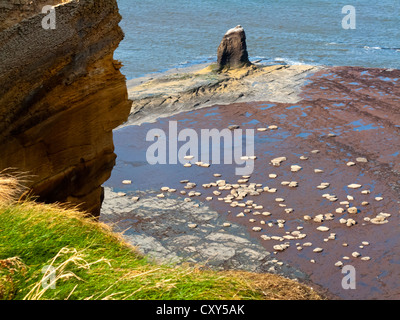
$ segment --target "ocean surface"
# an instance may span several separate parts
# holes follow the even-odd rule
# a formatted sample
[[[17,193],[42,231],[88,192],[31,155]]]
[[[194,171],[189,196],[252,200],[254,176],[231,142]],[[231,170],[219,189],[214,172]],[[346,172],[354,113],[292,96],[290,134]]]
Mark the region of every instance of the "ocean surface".
[[[286,63],[337,66],[356,66],[390,68],[400,68],[400,0],[383,0],[379,1],[365,0],[338,0],[332,1],[322,0],[197,0],[118,0],[123,19],[120,24],[126,36],[114,56],[124,64],[123,73],[130,79],[147,74],[200,63],[216,61],[217,48],[223,36],[227,30],[240,24],[246,31],[249,55],[252,61],[260,59],[266,64]],[[342,29],[342,20],[347,15],[342,13],[342,8],[346,5],[352,5],[356,10],[356,29]]]

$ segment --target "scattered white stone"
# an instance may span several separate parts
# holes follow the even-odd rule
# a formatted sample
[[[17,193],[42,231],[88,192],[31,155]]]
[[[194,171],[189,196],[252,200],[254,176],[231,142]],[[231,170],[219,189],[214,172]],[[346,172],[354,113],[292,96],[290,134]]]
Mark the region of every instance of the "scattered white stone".
[[[270,125],[268,128],[271,130],[275,130],[278,129],[278,126],[274,125]]]
[[[361,194],[367,195],[371,193],[371,191],[369,190],[364,190],[360,192],[363,193]]]
[[[123,192],[119,192],[118,191],[117,196],[121,197],[125,197],[127,194]]]
[[[186,155],[185,157],[184,155],[184,160],[193,160],[194,158],[194,156],[190,155]]]
[[[315,253],[319,253],[323,251],[323,248],[316,248],[312,251]]]
[[[269,174],[269,178],[274,179],[278,178],[277,177],[277,174]]]
[[[363,157],[358,157],[356,160],[358,162],[365,163],[369,162],[367,161],[369,160]]]
[[[367,246],[369,246],[369,242],[365,241],[364,242],[363,240],[362,245]]]
[[[362,205],[365,206],[369,205],[369,202],[365,201],[364,202],[363,200]]]
[[[140,198],[136,196],[134,197],[132,197],[131,200],[135,202],[138,202]]]
[[[308,243],[304,243],[303,246],[304,247],[311,247],[312,245],[312,243],[310,242],[306,242]]]
[[[196,224],[189,224],[188,227],[192,229],[197,228],[198,225]]]
[[[300,156],[300,160],[308,160],[309,158],[305,156]]]
[[[353,189],[358,189],[362,187],[362,185],[358,184],[352,184],[348,185],[348,188]]]
[[[337,211],[335,212],[340,214],[344,212],[346,210],[342,208],[338,208],[334,211]]]
[[[347,199],[350,201],[354,201],[354,197],[350,195],[347,195]]]
[[[245,214],[242,212],[238,214],[237,217],[245,217]]]
[[[358,212],[358,208],[356,207],[351,207],[347,209],[348,213],[353,214],[359,213]]]
[[[335,266],[338,267],[342,267],[343,266],[343,262],[339,261],[335,263]]]
[[[231,227],[231,224],[229,223],[225,223],[224,222],[223,227]]]
[[[288,186],[292,188],[294,188],[298,187],[298,182],[294,181],[290,182]]]
[[[322,232],[326,232],[330,230],[330,228],[323,226],[321,226],[317,228],[317,230]]]
[[[383,200],[385,198],[381,197],[375,197],[375,200],[378,201],[378,202]]]
[[[251,229],[255,232],[259,232],[263,229],[260,227],[254,227]]]
[[[360,256],[361,256],[361,254],[357,252],[353,252],[352,255],[352,256],[356,258]]]
[[[357,164],[353,162],[349,162],[348,161],[347,166],[352,167],[350,166],[354,166]]]
[[[310,152],[313,154],[317,154],[321,152],[318,150],[314,150]]]
[[[293,172],[297,172],[301,170],[303,168],[300,166],[296,165],[292,165],[291,168],[292,173]]]
[[[278,202],[283,202],[286,200],[282,198],[276,198],[275,201]]]
[[[193,165],[189,163],[185,163],[184,166],[185,167],[190,167]]]
[[[272,166],[280,166],[280,165],[282,162],[287,160],[287,158],[285,157],[279,157],[277,158],[276,158],[272,160],[271,159],[271,163],[274,165]]]
[[[271,216],[271,213],[269,212],[262,212],[262,215],[265,216]]]
[[[130,180],[124,180],[123,179],[122,184],[127,185],[133,184],[132,183],[132,181]]]
[[[314,172],[317,173],[322,173],[325,171],[321,169],[315,169]]]
[[[257,131],[262,132],[264,132],[268,130],[268,128],[257,128]]]
[[[363,257],[360,259],[363,261],[367,261],[371,260],[371,258],[367,256]]]

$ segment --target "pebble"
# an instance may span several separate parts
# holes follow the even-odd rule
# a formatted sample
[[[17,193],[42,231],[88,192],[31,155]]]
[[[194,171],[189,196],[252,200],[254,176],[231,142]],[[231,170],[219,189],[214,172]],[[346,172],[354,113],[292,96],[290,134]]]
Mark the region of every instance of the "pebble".
[[[192,229],[197,228],[198,225],[196,224],[189,224],[188,227]]]
[[[282,198],[276,198],[275,201],[278,202],[283,202],[286,200]]]
[[[185,167],[190,167],[193,165],[189,163],[185,163],[184,166]]]
[[[273,179],[277,178],[277,174],[269,174],[269,178]]]
[[[360,256],[361,256],[361,254],[357,252],[353,252],[352,255],[352,256],[356,258]]]
[[[300,156],[300,160],[308,160],[309,158],[305,156]]]
[[[320,153],[320,150],[315,150],[311,151],[312,154],[316,154]]]
[[[369,246],[369,242],[365,241],[364,242],[363,240],[362,245],[367,246]]]
[[[371,258],[367,256],[363,257],[360,259],[363,261],[367,261],[371,260]]]
[[[315,216],[313,220],[314,222],[321,223],[324,221],[324,215],[320,214],[320,215]]]
[[[300,166],[296,165],[292,165],[291,168],[292,173],[293,172],[297,172],[301,170],[303,168]]]
[[[294,181],[290,182],[288,186],[292,188],[294,188],[298,187],[298,182]]]
[[[347,166],[352,167],[350,166],[354,166],[357,164],[353,162],[349,162],[348,161]]]
[[[314,264],[317,262],[313,259],[311,259],[310,262]]]
[[[343,262],[339,261],[335,263],[335,266],[338,267],[342,267],[343,266]]]
[[[255,232],[259,232],[263,229],[259,227],[258,227],[254,227],[251,229]]]
[[[269,212],[262,212],[262,215],[265,216],[269,216],[272,214]]]
[[[140,198],[138,197],[132,197],[131,200],[135,202],[138,202]]]
[[[208,201],[212,201],[213,199],[213,197],[207,197],[206,200]]]
[[[356,160],[357,162],[366,163],[369,161],[365,158],[363,157],[358,157]]]
[[[193,160],[194,158],[194,156],[190,155],[186,155],[188,156],[184,156],[184,160]]]
[[[274,130],[278,129],[278,126],[274,125],[272,125],[268,127],[270,130]]]
[[[235,130],[240,128],[240,126],[238,125],[232,125],[228,126],[228,129],[231,130]]]
[[[267,128],[257,128],[257,131],[262,132],[266,131],[269,129]]]
[[[224,222],[223,227],[231,227],[231,224],[229,223],[225,223]]]
[[[323,226],[321,226],[317,228],[317,230],[322,232],[326,232],[330,230],[330,228]]]
[[[354,201],[354,197],[350,195],[347,195],[347,199],[350,201]]]
[[[237,217],[245,217],[245,214],[242,212],[238,214]]]
[[[361,205],[365,206],[369,205],[369,202],[365,201],[361,203],[363,204]]]
[[[358,189],[362,187],[362,185],[358,184],[352,184],[348,185],[348,188],[353,189]]]
[[[385,198],[381,197],[375,197],[375,200],[378,201],[378,202],[383,200]]]
[[[358,212],[358,208],[356,207],[351,207],[347,209],[348,213],[353,214],[359,213]]]
[[[124,180],[123,179],[122,184],[127,185],[133,184],[132,183],[132,181],[130,180]]]
[[[290,245],[287,243],[284,244],[276,245],[273,247],[275,251],[283,251],[287,249],[287,247],[288,249]]]
[[[125,197],[127,194],[123,192],[119,192],[118,191],[117,196],[121,197]]]
[[[316,248],[312,251],[315,253],[319,253],[323,251],[323,248]]]
[[[314,172],[317,173],[322,173],[325,171],[321,169],[315,169]]]
[[[346,210],[342,208],[338,208],[335,210],[337,211],[335,212],[340,214],[344,212]]]
[[[276,158],[272,160],[271,159],[271,163],[274,165],[272,166],[280,166],[280,165],[282,162],[287,160],[287,158],[285,157],[279,157],[277,158]]]
[[[312,243],[310,242],[306,242],[308,243],[304,243],[303,246],[304,247],[311,247],[312,245]]]
[[[219,174],[217,173],[212,176],[217,177],[221,177],[222,175],[223,174]]]
[[[364,190],[360,192],[365,195],[372,193],[371,192],[370,190],[369,190]]]

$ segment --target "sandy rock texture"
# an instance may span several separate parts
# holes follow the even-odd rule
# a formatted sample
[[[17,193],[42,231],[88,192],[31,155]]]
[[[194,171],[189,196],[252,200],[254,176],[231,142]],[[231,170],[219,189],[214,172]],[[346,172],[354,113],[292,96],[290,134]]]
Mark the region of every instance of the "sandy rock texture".
[[[127,119],[130,108],[124,76],[120,72],[120,62],[113,60],[113,52],[123,38],[123,33],[118,24],[121,18],[115,0],[75,0],[71,1],[50,1],[45,4],[56,4],[56,30],[46,30],[42,28],[42,21],[45,16],[40,10],[45,1],[36,1],[34,5],[23,1],[0,1],[0,15],[5,18],[0,27],[0,142],[1,148],[0,169],[12,167],[32,175],[29,187],[45,202],[66,201],[76,204],[95,215],[99,214],[103,192],[101,185],[109,178],[115,159],[112,130]]]

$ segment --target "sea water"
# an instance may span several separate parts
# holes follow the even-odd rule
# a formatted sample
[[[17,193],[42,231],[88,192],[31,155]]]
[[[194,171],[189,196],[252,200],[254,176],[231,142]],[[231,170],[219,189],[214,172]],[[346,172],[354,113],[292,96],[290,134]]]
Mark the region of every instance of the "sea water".
[[[195,64],[216,61],[217,48],[223,36],[227,30],[240,24],[246,31],[249,56],[252,61],[259,60],[266,64],[303,64],[337,66],[355,66],[389,68],[400,68],[400,0],[337,0],[333,1],[323,0],[139,0],[117,0],[123,19],[120,24],[125,34],[125,38],[121,43],[114,56],[124,64],[123,72],[129,80],[150,73],[164,71],[172,68],[189,66]],[[344,29],[341,22],[347,15],[342,13],[342,8],[349,4],[355,8],[355,29]]]

